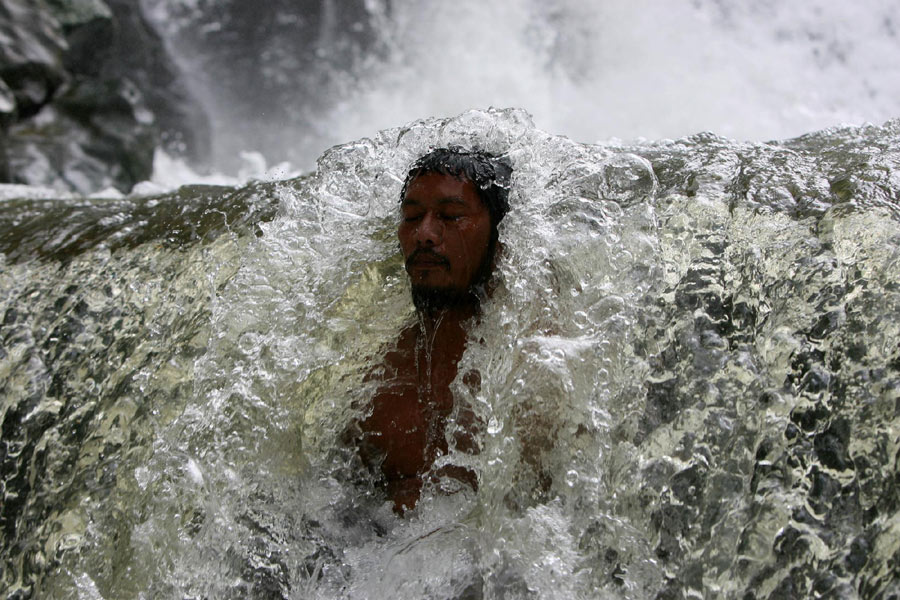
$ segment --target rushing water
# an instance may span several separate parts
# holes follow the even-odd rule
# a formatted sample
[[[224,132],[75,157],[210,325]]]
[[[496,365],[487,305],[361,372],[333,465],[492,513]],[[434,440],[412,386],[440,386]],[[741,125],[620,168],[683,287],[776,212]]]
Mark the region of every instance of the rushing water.
[[[471,107],[525,106],[541,128],[582,141],[676,137],[707,130],[738,139],[761,140],[785,138],[840,123],[879,123],[900,114],[900,34],[896,0],[806,0],[802,2],[697,0],[492,0],[269,0],[252,5],[240,0],[140,0],[186,74],[188,83],[212,119],[214,166],[234,175],[239,151],[260,151],[271,164],[287,160],[306,170],[325,148],[424,116],[457,114]]]
[[[709,134],[639,145],[584,145],[537,130],[523,111],[470,111],[455,118],[423,120],[327,151],[312,176],[246,188],[192,187],[166,196],[103,200],[8,200],[0,205],[0,327],[2,579],[0,589],[12,598],[796,598],[890,598],[900,594],[900,287],[900,124],[829,130],[778,143],[737,143]],[[499,283],[471,337],[459,373],[477,369],[481,387],[453,384],[457,401],[471,405],[481,422],[479,455],[446,456],[478,472],[478,491],[427,488],[417,509],[404,518],[395,515],[341,435],[374,391],[364,378],[413,315],[395,236],[398,192],[409,163],[434,145],[475,146],[507,156],[514,167],[510,213],[502,223]]]

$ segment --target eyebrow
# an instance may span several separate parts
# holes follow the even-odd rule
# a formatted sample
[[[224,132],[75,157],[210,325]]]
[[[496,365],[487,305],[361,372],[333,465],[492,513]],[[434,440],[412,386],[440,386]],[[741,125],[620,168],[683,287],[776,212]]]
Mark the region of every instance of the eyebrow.
[[[455,204],[467,205],[465,201],[462,197],[456,196],[449,196],[441,198],[437,200],[438,205]],[[420,205],[422,202],[415,198],[404,198],[401,203],[401,206],[414,205]]]

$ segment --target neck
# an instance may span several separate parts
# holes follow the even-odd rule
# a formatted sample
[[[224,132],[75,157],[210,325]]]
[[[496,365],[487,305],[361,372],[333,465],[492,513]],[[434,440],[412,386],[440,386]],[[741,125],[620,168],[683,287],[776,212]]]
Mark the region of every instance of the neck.
[[[457,365],[463,354],[466,346],[467,334],[465,324],[475,313],[471,310],[465,310],[459,307],[417,312],[418,327],[415,334],[416,360],[418,379],[419,401],[427,403],[438,401],[447,394],[449,384],[457,375]]]
[[[433,309],[417,310],[417,317],[421,331],[427,341],[432,343],[435,341],[465,335],[464,323],[478,315],[477,305],[476,304]]]

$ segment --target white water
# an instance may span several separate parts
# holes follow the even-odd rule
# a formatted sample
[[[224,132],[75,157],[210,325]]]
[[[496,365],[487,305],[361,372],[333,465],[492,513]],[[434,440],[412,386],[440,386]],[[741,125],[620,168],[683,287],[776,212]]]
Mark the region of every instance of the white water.
[[[851,3],[832,0],[719,2],[715,0],[502,0],[497,2],[420,0],[370,0],[367,4],[379,41],[388,51],[365,56],[344,73],[335,73],[333,86],[323,91],[330,105],[312,121],[273,123],[258,114],[260,127],[279,126],[284,138],[261,147],[251,137],[235,140],[227,135],[231,124],[221,109],[210,108],[221,155],[236,157],[240,151],[259,151],[271,165],[288,159],[306,171],[325,148],[424,117],[454,115],[471,108],[516,106],[529,110],[539,128],[582,141],[676,138],[704,131],[740,140],[781,139],[836,125],[875,123],[900,115],[900,20],[894,0],[863,0]],[[196,0],[144,0],[157,21],[174,33],[171,15],[175,6],[205,6]],[[216,97],[218,82],[205,80],[190,53],[180,59],[201,97]],[[259,69],[272,72],[287,89],[304,75],[259,56]]]
[[[900,535],[895,477],[900,324],[897,120],[883,128],[834,130],[785,144],[742,144],[707,135],[661,144],[587,146],[534,129],[524,112],[472,111],[449,120],[431,119],[334,148],[311,177],[239,190],[200,187],[160,198],[86,201],[74,206],[10,202],[1,214],[8,229],[0,281],[4,447],[2,523],[6,536],[2,585],[21,597],[92,598],[490,599],[703,597],[875,597],[899,592],[894,555]],[[510,211],[500,228],[504,248],[496,289],[459,365],[482,374],[480,390],[456,382],[451,390],[485,425],[476,457],[452,451],[446,458],[478,473],[478,492],[426,490],[414,513],[398,519],[341,434],[374,392],[365,378],[413,312],[396,244],[397,195],[408,164],[431,146],[470,144],[509,155],[514,171]]]
[[[375,69],[335,114],[332,124],[347,140],[361,136],[365,127],[377,129],[428,115],[452,115],[474,106],[523,106],[533,113],[538,127],[586,142],[611,138],[675,138],[705,130],[736,139],[757,140],[783,138],[842,123],[882,122],[900,113],[900,36],[896,2],[873,0],[852,4],[823,0],[798,3],[756,2],[586,1],[578,0],[484,2],[464,0],[457,2],[397,2],[393,20],[387,27],[393,50],[390,62]]]

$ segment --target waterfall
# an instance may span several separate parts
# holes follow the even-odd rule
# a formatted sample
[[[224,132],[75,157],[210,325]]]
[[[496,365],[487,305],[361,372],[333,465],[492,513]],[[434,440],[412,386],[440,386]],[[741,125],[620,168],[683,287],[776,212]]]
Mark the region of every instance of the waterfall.
[[[900,377],[900,238],[898,231],[900,124],[834,128],[779,142],[737,142],[708,133],[654,142],[584,144],[541,130],[523,110],[473,110],[448,118],[426,118],[329,149],[307,177],[240,187],[192,186],[161,196],[103,199],[9,200],[0,204],[0,350],[3,591],[15,598],[406,598],[891,597],[898,589],[897,401]],[[414,512],[400,518],[341,435],[374,392],[366,377],[414,314],[396,240],[400,186],[410,163],[433,146],[476,147],[506,156],[513,168],[510,212],[501,225],[497,286],[473,329],[459,372],[479,371],[481,385],[452,384],[454,396],[472,407],[480,423],[480,454],[445,456],[477,472],[479,487],[450,494],[428,486]]]
[[[890,0],[869,0],[851,7],[828,0],[815,0],[798,5],[769,2],[728,3],[711,0],[675,3],[663,1],[506,0],[499,2],[417,0],[269,1],[264,8],[238,0],[141,0],[213,119],[214,166],[233,175],[241,151],[260,152],[271,165],[286,161],[305,171],[326,148],[426,116],[450,116],[471,108],[526,106],[540,128],[588,143],[600,140],[672,139],[705,131],[740,140],[782,139],[841,124],[879,124],[900,114],[900,68],[894,58],[900,50],[895,3]]]
[[[645,1],[182,0],[0,0],[0,89],[0,178],[0,215],[0,595],[15,599],[262,598],[306,599],[889,598],[900,596],[900,465],[900,121],[897,17],[891,0],[844,4],[821,0],[797,4]],[[492,292],[469,329],[460,375],[450,386],[455,405],[472,409],[478,454],[455,451],[452,426],[440,464],[474,472],[478,489],[443,480],[426,483],[417,507],[400,517],[346,435],[378,391],[370,376],[416,316],[397,240],[400,189],[412,162],[435,147],[478,148],[504,157],[514,170]]]

